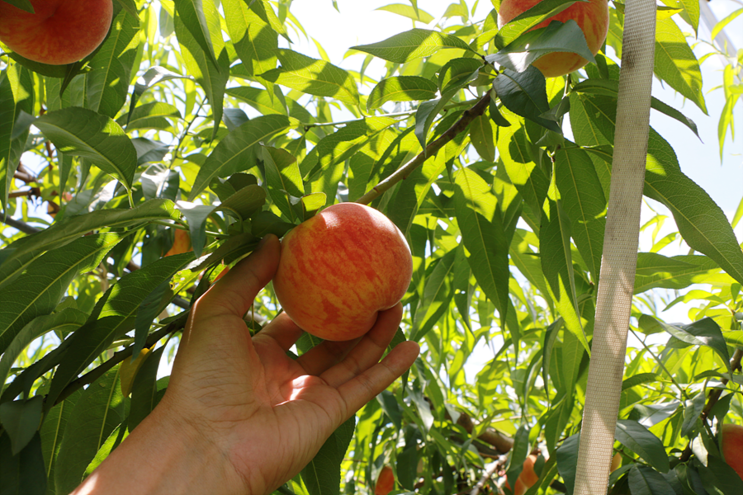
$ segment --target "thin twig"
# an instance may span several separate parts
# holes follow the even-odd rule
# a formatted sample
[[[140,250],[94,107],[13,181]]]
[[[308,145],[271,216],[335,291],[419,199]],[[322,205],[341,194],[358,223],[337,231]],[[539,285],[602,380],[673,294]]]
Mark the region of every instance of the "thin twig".
[[[501,461],[500,460],[493,462],[491,466],[487,469],[481,478],[478,482],[473,488],[470,492],[470,495],[479,495],[480,492],[485,486],[501,465]]]
[[[77,390],[88,384],[93,382],[116,365],[132,355],[134,344],[125,349],[114,354],[109,360],[82,376],[71,382],[65,387],[56,400],[54,406],[60,403]],[[149,348],[162,338],[180,329],[184,328],[188,315],[187,311],[181,313],[180,317],[161,329],[149,335],[144,346]]]
[[[491,97],[489,91],[471,108],[465,111],[462,116],[456,123],[437,139],[429,144],[421,153],[389,176],[385,179],[381,181],[371,190],[355,202],[362,204],[368,204],[388,190],[394,185],[408,177],[413,170],[420,166],[429,158],[435,155],[437,151],[453,139],[461,132],[477,117],[483,114],[490,102]]]
[[[710,394],[700,416],[703,422],[706,422],[710,412],[718,401],[722,393],[727,388],[723,387],[713,390]],[[731,359],[730,366],[731,373],[740,367],[743,356],[743,349],[738,348]],[[691,447],[691,440],[684,450],[679,460],[683,462],[687,461],[690,457],[692,452]],[[727,384],[729,380],[723,377],[722,382],[723,386]]]
[[[33,234],[38,232],[41,230],[26,223],[12,218],[8,217],[5,212],[0,212],[0,221],[24,233],[29,234]]]

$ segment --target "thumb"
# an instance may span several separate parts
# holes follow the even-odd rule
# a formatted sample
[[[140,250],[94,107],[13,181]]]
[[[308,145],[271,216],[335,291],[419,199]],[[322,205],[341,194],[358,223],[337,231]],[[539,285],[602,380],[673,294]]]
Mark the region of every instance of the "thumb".
[[[215,284],[195,303],[192,314],[194,322],[214,317],[235,315],[241,319],[250,308],[255,298],[260,291],[273,277],[278,267],[281,246],[277,237],[269,233],[258,245],[255,251],[245,259],[240,262]]]

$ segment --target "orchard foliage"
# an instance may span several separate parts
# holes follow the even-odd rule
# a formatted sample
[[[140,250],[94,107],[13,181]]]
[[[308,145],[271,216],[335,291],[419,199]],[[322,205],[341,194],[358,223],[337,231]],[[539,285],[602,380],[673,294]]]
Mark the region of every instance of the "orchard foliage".
[[[112,28],[102,45],[86,59],[66,66],[47,66],[0,52],[0,237],[0,384],[0,492],[64,495],[90,473],[155,406],[169,384],[157,369],[171,359],[190,305],[224,269],[249,253],[268,232],[280,236],[328,204],[360,200],[387,214],[407,237],[414,257],[413,280],[404,299],[405,315],[396,343],[405,337],[420,342],[424,352],[408,374],[336,431],[305,470],[279,490],[285,494],[372,493],[382,467],[393,466],[396,493],[494,493],[508,481],[513,487],[529,452],[541,453],[533,467],[540,480],[527,493],[572,493],[609,193],[624,3],[610,2],[610,29],[605,48],[581,71],[548,80],[528,64],[545,53],[561,50],[590,55],[580,32],[571,22],[526,32],[573,0],[546,0],[498,31],[496,0],[485,18],[473,18],[474,5],[454,2],[439,21],[426,12],[426,1],[387,5],[383,10],[409,18],[414,28],[378,42],[348,48],[346,61],[310,57],[294,45],[307,34],[286,0],[116,0]],[[671,212],[679,232],[658,236],[667,216],[660,212],[642,227],[653,241],[639,255],[631,331],[639,345],[628,350],[615,447],[623,462],[610,478],[611,494],[741,494],[743,482],[721,458],[718,432],[723,421],[742,421],[739,366],[743,341],[743,252],[732,230],[743,210],[730,222],[708,194],[684,174],[675,151],[658,131],[650,130],[645,195]],[[698,2],[669,0],[658,8],[655,77],[707,113],[699,62],[692,47],[700,19]],[[741,61],[724,58],[725,107],[720,117],[721,148],[741,93]],[[270,285],[245,319],[252,333],[279,311]],[[695,305],[686,322],[665,322],[658,312],[681,301]],[[678,110],[654,99],[653,108],[687,125],[689,139],[695,139],[696,125]],[[192,250],[176,253],[170,247],[188,231]],[[305,335],[295,348],[300,355],[317,342]],[[384,60],[382,71],[370,70],[374,59]],[[1,0],[24,8],[26,0]],[[721,30],[743,10],[717,25]]]

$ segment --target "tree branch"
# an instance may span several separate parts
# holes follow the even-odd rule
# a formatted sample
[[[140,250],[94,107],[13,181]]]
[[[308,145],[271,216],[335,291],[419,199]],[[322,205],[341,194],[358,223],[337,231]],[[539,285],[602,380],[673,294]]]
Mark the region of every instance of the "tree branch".
[[[712,391],[709,396],[706,404],[700,416],[703,422],[706,422],[710,412],[716,404],[725,388],[719,388]],[[740,367],[743,356],[743,349],[738,348],[731,359],[730,366],[731,372],[736,370]],[[690,441],[684,450],[679,460],[683,462],[687,461],[690,457],[692,453],[691,447],[691,443]],[[722,384],[726,385],[729,380],[725,378],[722,379]]]
[[[501,461],[500,460],[493,462],[491,466],[487,469],[473,489],[471,490],[469,495],[479,495],[480,492],[485,486],[489,480],[493,475],[502,465]]]
[[[8,217],[5,212],[0,212],[0,221],[22,232],[28,234],[38,233],[41,229],[36,228],[21,221]]]
[[[471,108],[465,111],[461,118],[436,140],[432,142],[418,155],[385,179],[381,181],[371,190],[355,202],[362,204],[368,204],[388,190],[397,183],[407,178],[414,169],[420,166],[429,158],[435,155],[438,150],[452,140],[470,124],[478,116],[482,115],[489,104],[491,99],[489,91]]]
[[[116,365],[132,355],[134,344],[125,349],[114,354],[109,360],[82,376],[71,382],[65,387],[56,400],[54,406],[60,403],[77,390],[88,384],[93,382]],[[161,329],[149,335],[144,346],[149,348],[157,343],[161,338],[178,330],[184,328],[189,311],[182,312],[180,317]]]

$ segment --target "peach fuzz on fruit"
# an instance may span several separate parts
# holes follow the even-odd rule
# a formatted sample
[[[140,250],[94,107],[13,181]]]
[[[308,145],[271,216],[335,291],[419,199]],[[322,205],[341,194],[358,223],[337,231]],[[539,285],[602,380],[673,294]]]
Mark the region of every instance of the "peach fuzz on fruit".
[[[275,293],[285,312],[300,328],[322,339],[340,341],[357,338],[369,331],[376,321],[378,312],[392,307],[399,302],[407,290],[412,276],[412,259],[408,245],[399,229],[384,215],[371,207],[354,203],[340,203],[327,208],[291,230],[282,241],[282,251],[278,269],[273,281]]]
[[[565,22],[569,20],[574,20],[583,32],[588,46],[594,55],[598,53],[608,34],[609,21],[608,0],[589,0],[589,2],[577,2],[561,12],[536,25],[531,29],[536,29],[548,26],[550,22],[555,21]],[[555,77],[565,75],[586,65],[588,61],[579,55],[571,52],[555,52],[543,56],[536,60],[532,65],[541,71],[545,77]],[[503,0],[498,14],[498,24],[500,28],[517,16],[538,4],[542,0]]]
[[[0,40],[14,52],[23,57],[33,61],[54,65],[63,65],[78,61],[93,52],[103,41],[111,25],[113,10],[112,0],[29,0],[35,12],[30,13],[4,2],[0,2]]]

